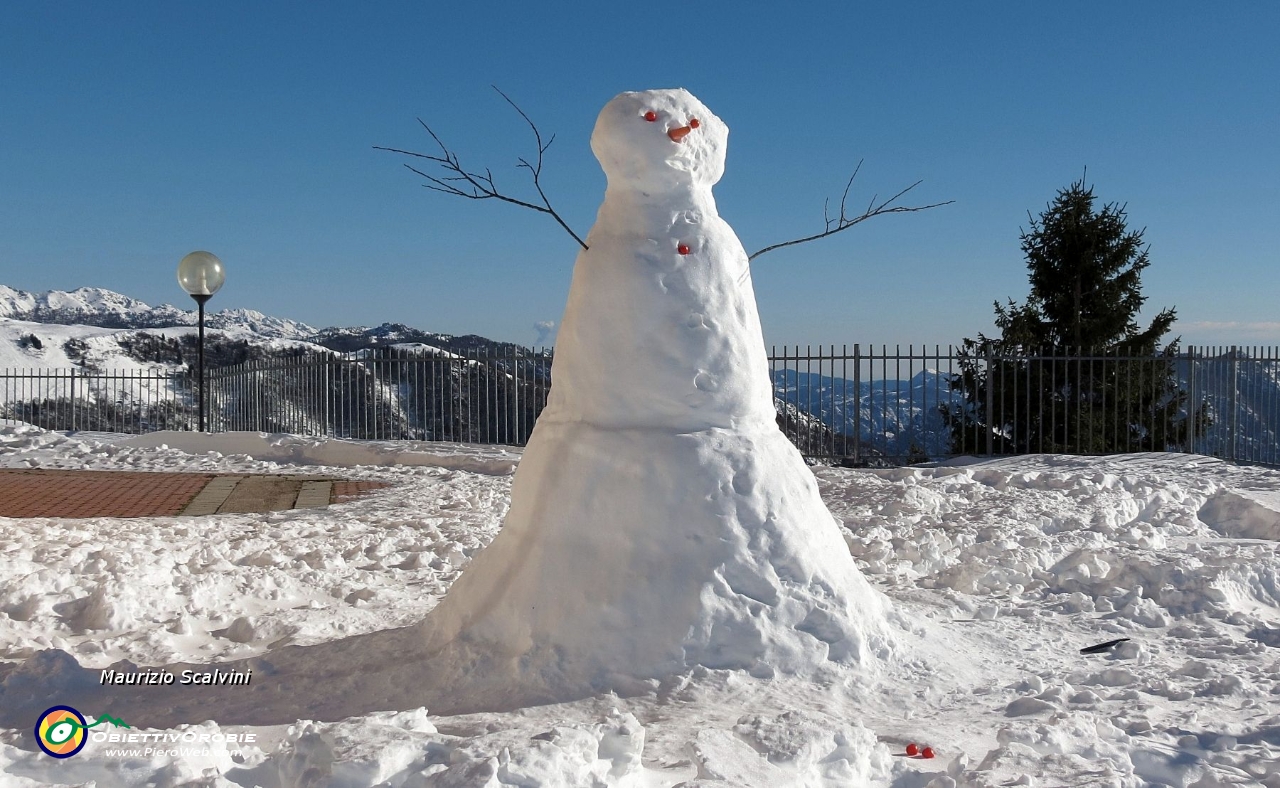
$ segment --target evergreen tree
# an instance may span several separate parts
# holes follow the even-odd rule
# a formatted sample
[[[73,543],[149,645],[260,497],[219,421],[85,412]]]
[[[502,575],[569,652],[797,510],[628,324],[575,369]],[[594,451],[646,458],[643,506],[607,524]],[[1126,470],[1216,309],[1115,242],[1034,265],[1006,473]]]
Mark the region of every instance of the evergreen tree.
[[[1177,339],[1162,349],[1158,345],[1177,317],[1174,308],[1162,309],[1145,329],[1136,320],[1145,299],[1141,292],[1141,275],[1150,263],[1142,232],[1127,229],[1125,207],[1110,202],[1097,211],[1092,187],[1085,187],[1083,178],[1060,191],[1038,218],[1029,216],[1030,230],[1021,232],[1021,246],[1029,269],[1030,293],[1024,304],[995,302],[995,323],[1002,336],[964,340],[960,373],[951,380],[952,389],[963,393],[964,402],[942,407],[956,453],[984,453],[989,442],[996,453],[1056,452],[1101,453],[1189,448],[1193,431],[1200,435],[1209,422],[1203,406],[1188,418],[1187,395],[1179,386],[1175,365]]]

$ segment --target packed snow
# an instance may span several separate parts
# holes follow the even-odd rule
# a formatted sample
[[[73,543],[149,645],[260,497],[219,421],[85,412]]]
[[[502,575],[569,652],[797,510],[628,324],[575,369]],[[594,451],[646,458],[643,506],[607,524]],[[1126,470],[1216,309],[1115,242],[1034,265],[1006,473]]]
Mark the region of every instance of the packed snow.
[[[1003,786],[1280,785],[1280,563],[1274,539],[1229,533],[1264,533],[1279,521],[1280,473],[1192,455],[1132,455],[1106,458],[1039,456],[887,471],[814,467],[820,490],[861,570],[900,616],[901,661],[889,666],[872,687],[839,672],[818,683],[782,676],[754,677],[748,671],[696,669],[646,690],[502,712],[439,716],[426,709],[364,709],[339,721],[249,727],[214,720],[164,729],[124,717],[139,732],[257,734],[253,745],[217,745],[208,756],[108,755],[108,743],[91,742],[78,756],[59,762],[34,750],[30,719],[6,720],[0,738],[0,784],[95,783],[100,786],[180,783],[201,778],[211,785],[794,785]],[[323,441],[287,436],[242,436],[235,446],[187,435],[179,448],[125,436],[54,433],[13,423],[0,428],[0,467],[315,473],[390,481],[394,487],[327,509],[192,518],[0,520],[0,656],[18,666],[43,649],[60,649],[94,670],[127,658],[136,664],[207,663],[390,630],[422,619],[500,527],[509,503],[511,475],[498,464],[516,462],[519,450],[490,447]],[[390,465],[413,448],[440,457],[441,465]],[[1079,648],[1123,637],[1130,639],[1104,654],[1081,655]],[[935,748],[933,761],[903,756],[907,741]],[[283,708],[304,698],[278,698]]]

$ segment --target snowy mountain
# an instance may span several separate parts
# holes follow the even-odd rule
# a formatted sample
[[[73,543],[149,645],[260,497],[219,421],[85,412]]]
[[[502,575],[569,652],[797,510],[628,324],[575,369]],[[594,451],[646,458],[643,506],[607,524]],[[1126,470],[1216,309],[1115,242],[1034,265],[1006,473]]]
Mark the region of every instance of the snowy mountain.
[[[774,369],[773,373],[776,395],[789,405],[819,421],[837,436],[844,436],[841,445],[847,444],[857,431],[862,444],[860,453],[877,453],[898,457],[940,456],[949,453],[949,436],[937,406],[959,396],[950,391],[946,375],[932,369],[923,370],[908,380],[879,379],[858,384],[851,380],[788,369]]]
[[[106,328],[155,328],[197,325],[197,311],[180,309],[168,304],[153,307],[139,300],[103,288],[81,287],[69,292],[55,290],[36,294],[0,285],[0,317],[35,323],[96,326]],[[277,339],[304,339],[317,333],[316,329],[301,322],[268,316],[255,310],[229,309],[206,314],[206,327],[218,329],[250,331],[259,336]]]
[[[519,442],[528,431],[549,385],[548,357],[474,335],[455,337],[390,322],[376,327],[315,327],[238,308],[206,315],[205,366],[209,370],[215,429],[228,428],[253,414],[255,429],[375,437],[384,436],[483,441]],[[167,305],[156,307],[112,291],[92,288],[34,294],[0,286],[0,415],[50,428],[143,431],[164,426],[189,430],[194,423],[194,394],[188,374],[197,357],[196,314]],[[70,370],[80,375],[78,384],[71,382]]]
[[[269,340],[291,340],[343,353],[375,348],[422,344],[457,354],[471,351],[508,353],[518,346],[475,335],[458,336],[420,330],[401,323],[384,323],[375,327],[362,326],[317,328],[295,320],[271,316],[250,309],[228,309],[206,314],[206,328],[225,336],[211,335],[208,340],[212,348],[228,337],[271,351]],[[142,301],[103,288],[83,287],[70,291],[27,292],[0,285],[0,320],[49,325],[94,327],[108,329],[149,329],[190,327],[197,325],[197,311],[180,309],[168,304],[153,307]],[[27,329],[10,324],[0,335],[15,342],[32,333],[38,337],[42,329]],[[14,357],[0,349],[0,361],[18,366],[25,365],[21,356]],[[218,359],[206,360],[212,366],[243,361],[243,357],[226,358],[220,363]],[[45,367],[40,354],[29,354],[30,366]],[[105,337],[107,332],[87,332],[86,336]],[[67,360],[53,355],[66,367]],[[176,337],[184,332],[169,332]]]
[[[453,353],[479,352],[484,353],[509,353],[513,350],[522,348],[512,343],[500,342],[476,335],[457,336],[420,330],[401,323],[384,323],[375,327],[331,327],[320,330],[307,337],[308,341],[337,352],[353,352],[374,348],[406,347],[418,345],[425,345]]]

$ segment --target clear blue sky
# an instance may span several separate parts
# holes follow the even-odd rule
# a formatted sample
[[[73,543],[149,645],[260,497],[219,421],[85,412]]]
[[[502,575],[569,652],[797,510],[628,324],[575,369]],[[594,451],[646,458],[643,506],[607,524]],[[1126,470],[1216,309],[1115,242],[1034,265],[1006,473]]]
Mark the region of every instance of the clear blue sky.
[[[716,191],[721,211],[749,250],[818,229],[824,196],[837,196],[856,161],[866,159],[850,201],[856,205],[922,178],[915,200],[957,202],[926,213],[879,218],[836,237],[763,256],[752,266],[767,340],[772,343],[946,343],[991,330],[992,300],[1027,295],[1018,229],[1085,168],[1101,199],[1127,203],[1132,227],[1145,227],[1153,261],[1144,278],[1148,314],[1176,305],[1185,342],[1280,344],[1280,3],[757,3],[740,2],[547,3],[8,3],[0,14],[0,283],[32,291],[101,285],[153,303],[190,303],[173,279],[177,262],[188,250],[209,249],[226,262],[229,282],[210,307],[247,307],[324,326],[399,321],[430,330],[533,342],[537,322],[560,319],[577,246],[550,218],[506,205],[456,200],[425,190],[397,157],[371,146],[430,148],[414,117],[428,121],[469,163],[491,167],[506,190],[531,194],[514,160],[532,150],[526,127],[488,86],[498,84],[556,139],[546,161],[545,185],[559,211],[582,234],[593,221],[605,183],[587,144],[596,113],[618,91],[684,85],[731,126],[727,173]]]

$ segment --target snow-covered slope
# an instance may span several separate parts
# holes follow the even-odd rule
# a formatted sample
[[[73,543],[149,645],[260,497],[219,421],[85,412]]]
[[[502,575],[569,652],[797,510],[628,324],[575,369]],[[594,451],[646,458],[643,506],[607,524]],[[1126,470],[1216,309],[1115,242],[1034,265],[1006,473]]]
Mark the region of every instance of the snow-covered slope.
[[[188,355],[194,350],[191,327],[177,326],[137,329],[114,328],[77,324],[70,325],[16,320],[0,317],[0,369],[43,370],[65,370],[75,368],[120,371],[144,369],[155,370],[173,370],[183,366],[179,349],[184,339],[191,344]],[[234,325],[221,329],[210,329],[206,347],[211,359],[220,347],[238,343],[254,349],[258,355],[269,355],[275,352],[305,350],[323,352],[326,348],[301,340],[264,335],[242,325]]]

